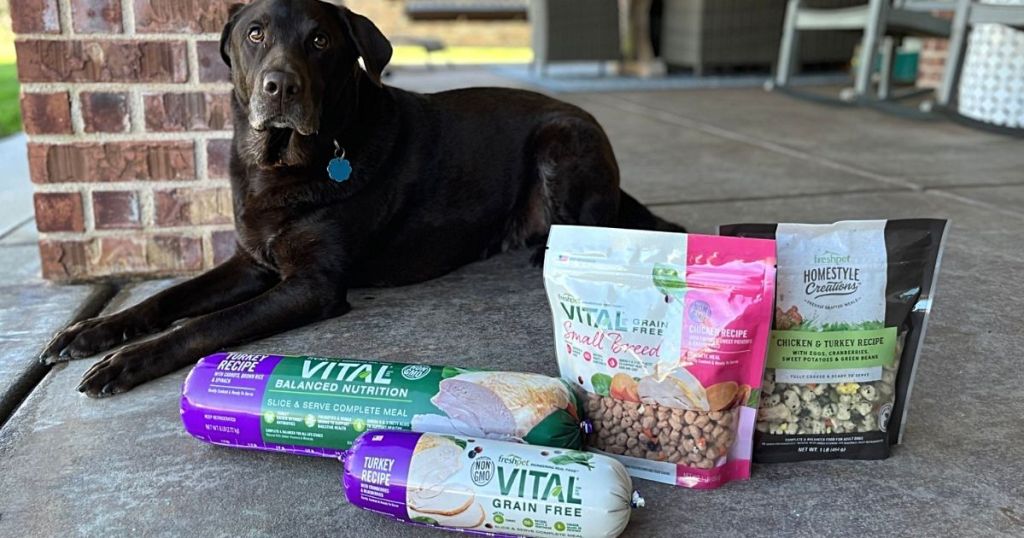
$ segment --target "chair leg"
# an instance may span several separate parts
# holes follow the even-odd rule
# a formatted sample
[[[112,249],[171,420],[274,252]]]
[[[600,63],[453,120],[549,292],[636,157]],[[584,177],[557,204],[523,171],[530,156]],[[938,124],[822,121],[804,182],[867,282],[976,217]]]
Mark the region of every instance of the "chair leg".
[[[802,0],[788,0],[783,29],[782,39],[780,43],[779,55],[776,69],[775,84],[779,87],[784,87],[788,85],[795,66],[794,56],[798,48],[798,39],[797,20]]]
[[[880,79],[878,89],[878,98],[881,100],[889,99],[891,92],[891,82],[894,56],[895,52],[895,38],[887,36],[882,39],[881,51],[882,53],[882,60],[880,68]]]
[[[948,107],[955,101],[958,82],[961,72],[963,59],[966,46],[966,39],[969,32],[969,15],[971,0],[958,0],[957,7],[952,24],[952,33],[950,38],[947,61],[944,69],[943,80],[938,92],[937,99],[938,104],[943,107]]]
[[[871,0],[869,7],[869,13],[861,44],[860,61],[857,71],[855,83],[855,97],[862,98],[867,95],[871,81],[871,76],[874,65],[874,61],[878,46],[879,36],[884,35],[885,27],[886,8],[889,0]]]

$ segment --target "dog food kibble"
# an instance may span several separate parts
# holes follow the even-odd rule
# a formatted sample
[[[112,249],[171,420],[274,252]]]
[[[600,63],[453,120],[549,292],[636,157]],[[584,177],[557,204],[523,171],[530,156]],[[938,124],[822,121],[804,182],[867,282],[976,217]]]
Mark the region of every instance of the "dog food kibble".
[[[933,297],[946,221],[922,219],[918,220],[845,221],[827,225],[785,224],[745,224],[722,227],[722,234],[776,239],[778,263],[774,328],[771,334],[754,439],[754,460],[767,463],[820,459],[880,459],[889,456],[890,446],[899,442],[906,419],[907,398]]]
[[[553,315],[556,346],[561,374],[585,393],[585,411],[594,428],[588,439],[589,449],[618,458],[634,476],[685,487],[707,489],[750,477],[750,442],[735,442],[752,436],[770,323],[775,269],[773,241],[581,227],[554,226],[551,232],[545,264],[545,282]]]
[[[857,382],[802,384],[776,383],[774,370],[766,371],[762,389],[762,395],[756,428],[758,432],[776,435],[811,435],[878,432],[880,427],[879,416],[885,421],[887,409],[891,408],[899,362],[895,361],[892,366],[883,366],[879,381],[857,383]],[[902,355],[902,336],[896,343],[896,357]]]
[[[705,469],[713,468],[718,458],[728,453],[736,437],[736,427],[738,423],[738,408],[722,411],[707,412],[663,407],[656,404],[642,404],[605,397],[592,393],[587,395],[586,412],[594,427],[594,433],[591,437],[591,444],[604,452],[690,466]]]

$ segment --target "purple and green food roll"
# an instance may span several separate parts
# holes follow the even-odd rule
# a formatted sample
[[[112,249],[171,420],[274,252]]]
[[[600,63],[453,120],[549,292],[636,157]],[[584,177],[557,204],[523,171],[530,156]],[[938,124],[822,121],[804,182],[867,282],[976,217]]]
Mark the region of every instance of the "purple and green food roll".
[[[562,380],[537,374],[475,370],[453,367],[309,356],[292,356],[225,352],[202,358],[187,377],[182,390],[181,413],[186,431],[198,439],[215,444],[242,448],[331,457],[340,456],[362,432],[369,430],[405,430],[446,433],[563,448],[581,449],[583,425],[575,392]]]
[[[609,457],[575,450],[533,446],[454,435],[388,431],[370,431],[361,436],[343,458],[344,468],[342,483],[347,499],[354,505],[404,522],[491,536],[522,536],[544,538],[615,538],[621,534],[629,522],[633,508],[644,505],[623,465]]]

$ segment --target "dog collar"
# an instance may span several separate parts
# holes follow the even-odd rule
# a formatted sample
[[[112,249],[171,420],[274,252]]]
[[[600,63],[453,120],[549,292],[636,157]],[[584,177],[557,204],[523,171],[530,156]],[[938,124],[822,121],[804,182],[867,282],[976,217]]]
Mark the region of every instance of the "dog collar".
[[[346,158],[345,150],[340,145],[336,139],[334,142],[335,149],[334,158],[329,161],[327,169],[328,175],[331,180],[338,183],[342,183],[350,179],[353,171],[352,165]]]

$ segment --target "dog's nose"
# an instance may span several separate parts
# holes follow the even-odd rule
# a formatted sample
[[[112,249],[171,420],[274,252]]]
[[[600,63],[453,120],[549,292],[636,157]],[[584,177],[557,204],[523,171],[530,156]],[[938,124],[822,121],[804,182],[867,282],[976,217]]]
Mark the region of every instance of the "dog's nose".
[[[282,71],[270,71],[265,74],[263,78],[263,92],[269,96],[276,97],[282,97],[286,100],[295,97],[301,90],[301,84],[295,75]]]

